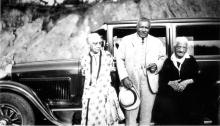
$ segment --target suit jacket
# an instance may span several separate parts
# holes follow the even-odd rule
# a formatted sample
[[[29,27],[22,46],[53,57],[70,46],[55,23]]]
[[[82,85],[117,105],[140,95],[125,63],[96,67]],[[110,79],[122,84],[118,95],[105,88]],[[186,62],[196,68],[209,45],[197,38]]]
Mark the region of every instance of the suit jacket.
[[[144,72],[140,72],[140,70],[142,66],[140,66],[140,60],[136,58],[140,55],[137,53],[139,49],[140,50],[139,45],[142,44],[142,39],[137,35],[139,34],[135,33],[124,37],[119,44],[119,48],[117,52],[116,58],[117,62],[117,67],[119,75],[120,80],[124,79],[125,77],[129,77],[136,87],[138,90],[139,88],[140,82],[139,78],[140,74],[148,74],[148,78],[150,87],[153,92],[157,92],[158,88],[158,73],[162,67],[163,63],[166,58],[165,52],[165,48],[163,44],[159,39],[150,35],[149,34],[144,43],[145,43],[146,48],[144,54],[145,62],[145,66],[146,66],[151,63],[155,63],[157,66],[157,71],[153,74],[147,71],[146,72],[146,68],[143,68]]]

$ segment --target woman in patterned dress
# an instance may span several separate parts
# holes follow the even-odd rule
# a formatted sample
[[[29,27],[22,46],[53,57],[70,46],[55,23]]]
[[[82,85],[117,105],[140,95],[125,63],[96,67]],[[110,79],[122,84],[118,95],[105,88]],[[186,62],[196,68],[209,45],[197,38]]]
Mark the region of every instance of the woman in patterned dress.
[[[110,73],[113,69],[113,60],[112,55],[108,52],[104,51],[101,47],[102,39],[100,35],[96,33],[92,33],[88,35],[87,41],[90,47],[90,49],[89,53],[85,54],[81,59],[82,72],[85,77],[84,88],[82,100],[82,116],[81,125],[99,125],[104,126],[109,125],[113,125],[117,124],[118,121],[123,119],[125,117],[124,116],[119,106],[117,95],[114,88],[111,85],[111,78]]]

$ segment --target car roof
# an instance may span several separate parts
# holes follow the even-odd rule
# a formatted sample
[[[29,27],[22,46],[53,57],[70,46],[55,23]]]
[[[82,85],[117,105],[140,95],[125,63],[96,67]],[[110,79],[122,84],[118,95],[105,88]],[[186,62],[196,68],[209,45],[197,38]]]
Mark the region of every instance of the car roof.
[[[184,22],[182,23],[187,22],[220,22],[220,18],[210,18],[206,17],[208,18],[177,18],[161,19],[151,19],[151,22],[154,23],[179,23]],[[110,25],[121,24],[134,24],[138,21],[136,20],[122,20],[120,21],[115,21],[105,22],[104,24]]]

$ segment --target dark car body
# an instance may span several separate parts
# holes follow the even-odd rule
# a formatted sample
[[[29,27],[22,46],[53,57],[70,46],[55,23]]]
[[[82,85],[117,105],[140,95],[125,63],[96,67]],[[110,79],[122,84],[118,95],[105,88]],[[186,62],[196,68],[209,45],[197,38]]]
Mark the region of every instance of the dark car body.
[[[17,64],[13,66],[12,70],[12,74],[10,80],[0,81],[0,88],[1,92],[11,92],[19,95],[23,97],[30,103],[34,106],[49,120],[55,124],[59,125],[64,124],[68,124],[72,120],[73,112],[81,110],[81,100],[83,89],[83,78],[80,71],[79,60],[58,60],[56,61],[48,61],[27,63]],[[68,113],[69,119],[62,119]],[[67,111],[67,113],[63,114],[64,113]]]
[[[8,94],[17,94],[14,96],[19,96],[26,101],[35,113],[35,109],[39,111],[46,119],[57,125],[76,124],[80,122],[81,101],[83,90],[83,82],[84,78],[81,73],[80,62],[77,58],[76,60],[64,60],[44,61],[28,63],[15,64],[13,67],[11,76],[4,80],[0,81],[0,93],[4,93],[5,97]],[[152,27],[149,33],[161,39],[166,47],[167,57],[172,54],[173,43],[177,36],[186,36],[194,44],[190,46],[190,52],[196,59],[199,65],[200,70],[199,73],[201,82],[197,94],[201,96],[199,100],[201,103],[199,116],[200,115],[202,119],[207,118],[211,120],[211,124],[219,124],[219,109],[220,95],[219,96],[220,79],[220,19],[212,18],[207,18],[203,19],[176,19],[156,20],[152,20]],[[136,21],[118,21],[116,22],[108,22],[104,24],[104,28],[97,31],[102,33],[106,41],[103,47],[114,55],[115,55],[117,49],[116,44],[121,45],[113,40],[114,35],[119,39],[127,35],[135,32]],[[116,72],[112,74],[113,85],[118,90],[119,80]],[[7,118],[0,115],[0,121]],[[21,125],[25,123],[14,123]]]

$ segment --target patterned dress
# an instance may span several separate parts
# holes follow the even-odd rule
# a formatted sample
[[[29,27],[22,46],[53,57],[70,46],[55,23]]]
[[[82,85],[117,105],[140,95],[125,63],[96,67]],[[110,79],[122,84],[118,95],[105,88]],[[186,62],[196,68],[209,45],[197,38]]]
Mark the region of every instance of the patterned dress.
[[[82,73],[84,74],[85,78],[84,88],[82,102],[82,116],[81,125],[102,125],[100,126],[112,125],[119,120],[124,118],[120,108],[119,105],[117,96],[115,90],[111,85],[111,78],[110,73],[112,69],[113,71],[113,59],[110,53],[101,50],[98,56],[98,67],[94,67],[94,62],[95,58],[90,53],[86,55],[84,55],[81,59]]]

